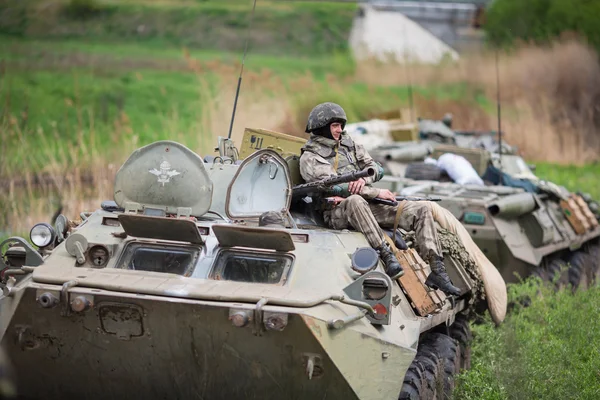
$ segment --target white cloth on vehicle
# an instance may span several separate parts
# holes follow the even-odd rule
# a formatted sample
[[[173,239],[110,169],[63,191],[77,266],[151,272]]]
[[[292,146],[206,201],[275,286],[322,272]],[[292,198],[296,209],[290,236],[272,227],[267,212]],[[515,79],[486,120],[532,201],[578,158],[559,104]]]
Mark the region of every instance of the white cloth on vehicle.
[[[462,156],[451,153],[444,153],[437,159],[437,166],[445,171],[452,180],[457,183],[463,185],[468,185],[466,184],[484,186],[484,183],[476,171],[468,160]]]

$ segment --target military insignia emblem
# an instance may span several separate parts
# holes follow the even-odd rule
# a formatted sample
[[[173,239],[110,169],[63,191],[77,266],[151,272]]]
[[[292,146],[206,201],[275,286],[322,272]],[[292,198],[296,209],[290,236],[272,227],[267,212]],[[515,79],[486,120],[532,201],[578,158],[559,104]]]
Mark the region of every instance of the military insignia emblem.
[[[160,165],[158,170],[154,168],[148,171],[158,177],[158,182],[162,184],[162,186],[169,182],[171,177],[175,176],[181,173],[171,168],[171,166],[169,162],[165,160]]]

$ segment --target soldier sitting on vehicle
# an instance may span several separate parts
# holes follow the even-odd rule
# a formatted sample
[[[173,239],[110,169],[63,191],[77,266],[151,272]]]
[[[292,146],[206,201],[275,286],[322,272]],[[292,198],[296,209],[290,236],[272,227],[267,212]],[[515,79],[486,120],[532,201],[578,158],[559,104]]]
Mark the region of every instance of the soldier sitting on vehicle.
[[[395,206],[370,203],[366,201],[376,198],[395,201],[395,195],[388,190],[371,187],[372,183],[380,179],[384,171],[370,156],[363,146],[357,144],[343,131],[347,120],[345,112],[338,104],[328,102],[317,105],[309,114],[306,132],[311,134],[310,140],[301,148],[300,173],[306,182],[322,180],[331,176],[361,170],[371,167],[379,171],[378,176],[364,178],[342,185],[344,195],[321,198],[321,207],[325,223],[333,229],[345,229],[350,226],[364,234],[371,246],[378,251],[385,265],[385,271],[394,280],[403,274],[402,268],[387,243],[379,225],[392,228],[396,220],[399,227],[408,231],[414,230],[417,238],[417,251],[424,260],[428,261],[432,271],[424,284],[435,289],[440,289],[448,295],[460,295],[460,290],[451,283],[444,266],[441,248],[438,241],[435,222],[430,208],[425,203],[404,201]]]

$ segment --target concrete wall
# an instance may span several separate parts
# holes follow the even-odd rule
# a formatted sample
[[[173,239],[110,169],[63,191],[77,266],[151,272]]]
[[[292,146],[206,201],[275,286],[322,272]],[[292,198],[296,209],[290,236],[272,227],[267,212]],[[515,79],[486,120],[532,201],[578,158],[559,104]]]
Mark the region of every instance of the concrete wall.
[[[373,58],[383,61],[395,61],[399,63],[411,62],[436,64],[445,58],[459,59],[458,53],[422,26],[399,12],[376,8],[369,5],[363,5],[354,21],[350,35],[349,42],[355,58],[359,60]]]
[[[417,23],[448,45],[460,53],[479,50],[483,43],[483,31],[473,28],[479,12],[477,8],[482,8],[490,1],[485,0],[445,1],[416,1],[394,0],[372,0],[365,3],[377,10],[401,13]]]

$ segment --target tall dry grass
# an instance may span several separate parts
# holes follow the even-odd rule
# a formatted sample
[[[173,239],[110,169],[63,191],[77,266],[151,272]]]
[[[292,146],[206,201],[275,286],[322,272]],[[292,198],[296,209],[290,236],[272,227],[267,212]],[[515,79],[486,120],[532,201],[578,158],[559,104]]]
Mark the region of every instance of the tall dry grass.
[[[597,161],[600,157],[600,62],[594,49],[576,38],[568,37],[557,41],[547,46],[521,45],[514,52],[498,54],[499,85],[502,108],[502,129],[507,140],[519,147],[525,157],[539,161],[580,164]],[[497,99],[496,53],[486,52],[478,54],[471,54],[456,63],[445,63],[437,66],[385,64],[369,62],[358,65],[355,80],[381,85],[410,84],[420,86],[431,86],[465,82],[471,89],[474,97],[477,90],[481,90],[488,99]],[[496,129],[497,124],[495,110],[484,112],[471,98],[441,102],[435,99],[419,98],[416,102],[419,116],[439,118],[447,111],[453,112],[457,127],[465,129]]]

